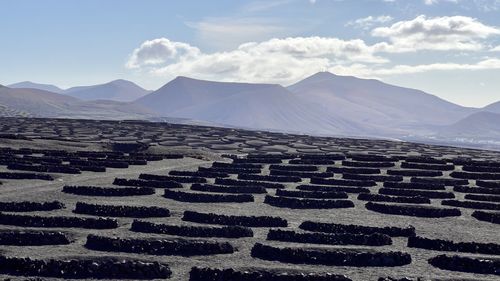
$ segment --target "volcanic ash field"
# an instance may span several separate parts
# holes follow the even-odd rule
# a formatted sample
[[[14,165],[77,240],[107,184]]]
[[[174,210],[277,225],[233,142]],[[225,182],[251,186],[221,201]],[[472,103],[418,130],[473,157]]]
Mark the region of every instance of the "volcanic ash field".
[[[388,141],[322,137],[163,123],[46,119],[0,118],[0,278],[10,280],[102,279],[243,280],[499,280],[500,274],[500,152],[486,151]]]

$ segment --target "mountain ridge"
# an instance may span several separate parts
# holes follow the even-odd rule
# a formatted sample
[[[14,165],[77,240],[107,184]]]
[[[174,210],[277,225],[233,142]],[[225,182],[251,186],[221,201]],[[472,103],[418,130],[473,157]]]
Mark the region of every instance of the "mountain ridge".
[[[59,87],[56,86],[51,84],[45,84],[37,83],[29,81],[23,81],[21,82],[20,82],[8,85],[7,87],[12,88],[25,88],[42,90],[51,92],[59,94],[65,91]]]

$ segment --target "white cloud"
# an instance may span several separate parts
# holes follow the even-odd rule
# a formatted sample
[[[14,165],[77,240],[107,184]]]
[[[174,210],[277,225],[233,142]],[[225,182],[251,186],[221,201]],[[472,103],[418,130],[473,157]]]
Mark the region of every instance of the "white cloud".
[[[432,5],[436,4],[440,2],[451,2],[456,3],[459,1],[457,0],[424,0],[424,4],[427,5]]]
[[[376,24],[389,22],[393,20],[394,19],[390,16],[386,15],[383,15],[375,17],[373,16],[369,16],[364,18],[360,18],[346,23],[346,26],[353,26],[357,28],[368,29],[372,27]]]
[[[381,27],[375,28],[372,32],[373,36],[388,38],[391,43],[380,42],[377,47],[379,51],[392,52],[410,52],[420,50],[463,50],[470,51],[483,49],[483,44],[479,41],[500,33],[500,29],[492,26],[485,25],[473,18],[462,16],[439,17],[431,18],[421,15],[412,20],[397,22],[388,27]]]
[[[500,69],[500,58],[485,58],[477,62],[465,63],[448,62],[417,65],[390,65],[387,59],[374,55],[381,43],[373,45],[367,45],[363,40],[343,40],[336,38],[314,37],[292,37],[294,38],[274,39],[258,42],[251,42],[243,44],[232,50],[222,52],[204,53],[197,48],[186,43],[174,42],[164,38],[157,39],[144,42],[140,47],[134,50],[126,65],[129,68],[140,69],[167,79],[180,75],[211,80],[290,84],[316,72],[327,70],[343,75],[352,75],[369,78],[433,71],[443,71],[458,70],[469,71],[487,69]]]
[[[282,39],[273,39],[261,42],[251,42],[240,45],[238,48],[224,52],[202,53],[195,47],[179,42],[173,42],[163,38],[147,41],[134,51],[126,65],[129,68],[138,68],[144,65],[144,70],[149,71],[157,75],[172,77],[179,75],[192,76],[205,79],[214,79],[228,81],[268,82],[286,84],[318,71],[327,69],[334,65],[350,63],[376,64],[388,62],[385,58],[374,56],[372,47],[367,45],[361,40],[343,40],[335,38],[313,37],[294,37]],[[170,43],[166,45],[176,45],[189,46],[186,48],[197,50],[193,55],[173,57],[171,50],[163,51],[165,58],[158,56],[158,52],[149,52],[151,45],[159,44],[162,48],[166,41]]]
[[[397,65],[393,67],[385,69],[374,69],[371,74],[380,75],[392,75],[405,74],[420,73],[432,71],[444,71],[463,70],[472,71],[477,70],[496,69],[500,69],[500,59],[494,58],[487,58],[475,63],[468,64],[450,63],[440,63],[417,65]]]
[[[131,69],[136,68],[159,65],[172,61],[184,60],[184,59],[196,57],[200,54],[200,50],[186,43],[170,41],[169,39],[163,38],[157,38],[159,39],[148,40],[141,44],[141,46],[133,51],[128,60],[126,67]]]
[[[351,75],[366,78],[378,78],[386,76],[391,76],[412,74],[429,72],[444,71],[467,71],[490,70],[500,70],[500,59],[494,58],[487,58],[474,63],[464,64],[450,62],[415,65],[405,65],[405,64],[390,66],[382,66],[372,65],[372,66],[364,64],[356,63],[348,65],[335,65],[327,68],[327,70],[340,75]]]
[[[489,50],[492,52],[500,52],[500,45],[499,45],[493,48]]]

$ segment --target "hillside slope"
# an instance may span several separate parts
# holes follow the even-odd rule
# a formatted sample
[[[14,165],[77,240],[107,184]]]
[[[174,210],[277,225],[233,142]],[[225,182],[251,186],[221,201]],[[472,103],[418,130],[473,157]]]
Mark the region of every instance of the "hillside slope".
[[[22,88],[35,89],[52,92],[55,93],[63,93],[64,90],[54,85],[46,84],[35,83],[30,81],[22,81],[24,82],[15,83],[7,86],[10,88]]]
[[[142,88],[136,84],[130,81],[124,80],[115,80],[108,83],[98,85],[73,87],[68,89],[63,92],[64,94],[78,98],[84,100],[111,100],[116,101],[127,102],[135,100],[151,92]]]
[[[327,72],[320,72],[286,88],[304,100],[315,104],[328,110],[339,113],[347,119],[387,126],[406,128],[413,126],[434,125],[447,125],[457,121],[471,113],[475,109],[462,107],[421,91],[387,84],[377,80],[369,79],[362,79],[350,76],[340,76]]]

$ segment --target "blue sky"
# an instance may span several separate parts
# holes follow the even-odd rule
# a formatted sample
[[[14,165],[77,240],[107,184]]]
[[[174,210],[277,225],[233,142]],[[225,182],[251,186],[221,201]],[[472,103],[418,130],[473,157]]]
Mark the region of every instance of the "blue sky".
[[[148,89],[156,89],[178,75],[215,80],[277,83],[289,85],[318,71],[327,70],[338,74],[380,79],[386,82],[424,90],[456,103],[471,106],[482,106],[500,100],[500,0],[343,0],[209,1],[200,1],[52,0],[0,0],[2,15],[0,19],[0,83],[5,85],[26,80],[65,87],[103,83],[119,78],[131,80]]]

